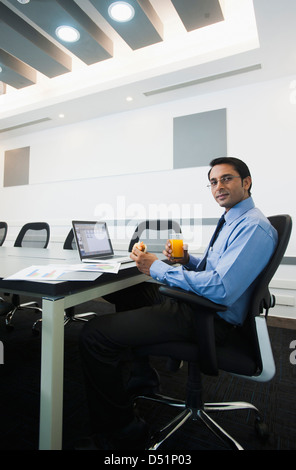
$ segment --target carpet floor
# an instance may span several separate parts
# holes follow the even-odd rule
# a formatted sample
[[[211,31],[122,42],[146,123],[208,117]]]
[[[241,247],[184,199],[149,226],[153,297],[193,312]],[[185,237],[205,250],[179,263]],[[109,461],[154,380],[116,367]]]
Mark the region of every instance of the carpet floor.
[[[204,401],[245,401],[253,403],[260,410],[269,429],[269,439],[263,443],[258,439],[254,427],[254,417],[250,411],[215,412],[212,417],[247,450],[296,450],[296,414],[295,391],[296,365],[292,365],[290,344],[296,337],[296,329],[271,326],[269,329],[277,370],[275,378],[269,383],[261,384],[243,380],[222,372],[218,377],[204,377]],[[4,318],[0,316],[0,336],[4,349],[4,364],[0,364],[0,400],[1,404],[0,423],[0,450],[38,450],[40,371],[40,336],[32,335],[31,328],[37,314],[27,311],[17,312],[14,321],[14,331],[6,331]],[[77,440],[89,434],[89,423],[82,372],[78,348],[78,339],[80,331],[83,326],[83,322],[72,322],[65,327],[65,346],[63,430],[63,450],[73,450]],[[200,421],[189,421],[162,446],[162,451],[228,450]],[[161,376],[162,392],[183,399],[187,372],[185,367],[172,374],[166,370],[166,360],[153,357],[152,362]],[[153,429],[164,424],[178,412],[165,406],[142,401],[138,406],[140,413]],[[108,312],[109,304],[99,301],[93,301],[79,307],[76,312],[95,311]]]

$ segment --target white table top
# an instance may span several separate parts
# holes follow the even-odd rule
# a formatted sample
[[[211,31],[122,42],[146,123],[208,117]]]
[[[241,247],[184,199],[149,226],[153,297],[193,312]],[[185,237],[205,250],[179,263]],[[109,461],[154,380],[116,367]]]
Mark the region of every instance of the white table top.
[[[14,289],[30,293],[51,295],[54,296],[67,294],[71,289],[71,292],[82,289],[95,285],[113,281],[132,274],[138,275],[140,274],[134,262],[121,265],[118,274],[104,274],[94,281],[49,281],[51,282],[6,280],[6,278],[26,268],[31,266],[53,264],[80,264],[80,259],[77,250],[65,250],[57,248],[49,249],[30,248],[22,247],[0,247],[0,285],[2,290],[6,288],[8,293]]]

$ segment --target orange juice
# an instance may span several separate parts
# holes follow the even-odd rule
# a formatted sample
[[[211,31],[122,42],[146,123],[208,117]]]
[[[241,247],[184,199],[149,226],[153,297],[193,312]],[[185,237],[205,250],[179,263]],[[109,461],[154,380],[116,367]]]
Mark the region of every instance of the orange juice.
[[[175,258],[182,258],[184,254],[183,251],[183,240],[181,239],[172,239],[168,240],[170,241],[172,252],[172,257]]]

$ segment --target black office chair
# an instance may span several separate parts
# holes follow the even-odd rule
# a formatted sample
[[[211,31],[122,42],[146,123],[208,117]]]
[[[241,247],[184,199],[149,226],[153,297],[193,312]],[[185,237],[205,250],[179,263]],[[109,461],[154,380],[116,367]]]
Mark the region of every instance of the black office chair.
[[[24,225],[21,229],[15,241],[14,246],[17,247],[43,248],[47,248],[49,242],[50,236],[50,229],[49,225],[45,222],[32,222]],[[37,302],[29,302],[24,304],[20,304],[20,298],[18,294],[13,294],[11,300],[14,307],[6,316],[6,321],[5,321],[7,329],[13,329],[12,320],[16,311],[18,310],[31,309],[37,312],[42,312],[42,310],[39,306]]]
[[[7,233],[8,229],[8,227],[7,223],[2,221],[1,223],[0,221],[0,246],[2,246],[6,238]]]
[[[237,336],[232,334],[232,340],[225,346],[216,346],[214,338],[214,312],[225,311],[226,307],[218,305],[206,299],[180,289],[163,286],[159,287],[162,294],[189,304],[197,310],[198,327],[196,344],[182,342],[159,344],[138,348],[135,352],[140,356],[168,356],[177,361],[186,361],[188,365],[188,371],[187,388],[185,401],[177,400],[159,395],[137,397],[162,403],[171,406],[180,407],[183,411],[166,426],[152,436],[150,449],[157,449],[166,439],[189,419],[195,420],[199,419],[217,436],[234,450],[243,450],[241,445],[218,425],[213,419],[209,417],[208,412],[234,410],[247,408],[254,411],[256,416],[255,427],[261,437],[265,438],[268,434],[267,428],[261,417],[258,409],[251,404],[242,402],[222,403],[204,403],[202,397],[202,386],[201,373],[213,376],[217,375],[222,370],[250,380],[266,382],[272,379],[275,373],[275,366],[266,323],[269,308],[275,306],[275,297],[270,294],[268,286],[282,259],[289,241],[293,222],[288,214],[269,217],[270,222],[276,229],[278,233],[278,245],[268,265],[257,279],[246,319]]]
[[[182,233],[181,228],[178,222],[174,220],[168,219],[157,219],[153,220],[144,220],[138,224],[131,238],[129,246],[128,251],[131,252],[134,245],[136,243],[140,240],[147,244],[149,251],[154,252],[152,251],[160,252],[164,249],[165,243],[169,237],[169,232],[172,231],[175,233]]]
[[[73,229],[70,229],[70,230],[65,240],[63,247],[63,249],[70,250],[75,250],[77,249],[76,242],[74,235]]]
[[[131,252],[135,243],[142,241],[146,244],[149,252],[156,253],[161,253],[169,237],[170,232],[177,233],[182,233],[180,225],[177,221],[170,219],[152,219],[150,220],[143,220],[137,224],[130,240],[128,251]],[[114,305],[117,311],[122,308],[122,303],[127,308],[124,302],[121,301],[120,295],[116,292],[105,296],[104,299]],[[148,283],[159,283],[151,278],[150,278],[143,282]],[[125,298],[127,294],[123,291]]]
[[[49,242],[50,236],[50,229],[49,225],[45,222],[34,222],[32,223],[28,223],[23,226],[20,231],[15,241],[14,246],[17,247],[22,247],[43,248],[47,248]]]

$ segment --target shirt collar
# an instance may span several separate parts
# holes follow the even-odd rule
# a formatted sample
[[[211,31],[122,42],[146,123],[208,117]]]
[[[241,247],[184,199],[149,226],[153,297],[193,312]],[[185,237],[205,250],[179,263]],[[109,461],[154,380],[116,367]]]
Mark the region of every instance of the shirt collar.
[[[254,201],[253,201],[252,197],[249,197],[238,203],[229,210],[225,215],[225,220],[228,225],[229,225],[244,214],[246,212],[255,207]]]

